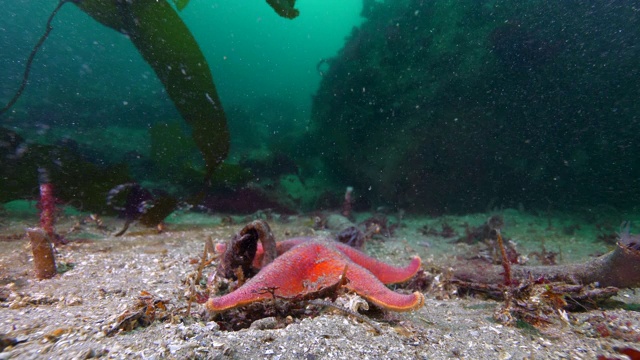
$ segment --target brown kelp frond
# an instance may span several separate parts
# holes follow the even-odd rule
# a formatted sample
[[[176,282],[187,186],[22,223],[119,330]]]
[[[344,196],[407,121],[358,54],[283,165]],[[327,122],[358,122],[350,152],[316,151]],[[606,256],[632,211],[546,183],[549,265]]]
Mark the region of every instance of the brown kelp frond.
[[[299,15],[299,10],[294,8],[296,0],[267,0],[267,3],[275,10],[277,14],[284,18],[293,19]]]
[[[133,2],[125,1],[85,0],[75,4],[82,10],[104,25],[127,35],[145,60],[153,69],[186,123],[190,125],[193,140],[203,156],[206,164],[206,181],[210,178],[213,172],[228,155],[230,144],[230,137],[225,113],[215,87],[209,66],[194,37],[180,17],[167,1],[141,0]]]

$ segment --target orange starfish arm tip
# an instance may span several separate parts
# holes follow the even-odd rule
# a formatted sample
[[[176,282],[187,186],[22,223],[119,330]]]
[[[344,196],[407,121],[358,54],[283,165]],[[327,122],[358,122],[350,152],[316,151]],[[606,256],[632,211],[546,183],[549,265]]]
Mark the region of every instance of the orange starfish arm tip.
[[[249,304],[272,296],[268,293],[267,296],[261,297],[255,297],[249,298],[239,301],[234,301],[234,299],[225,297],[211,298],[206,302],[206,306],[207,310],[214,312],[222,312]]]
[[[416,310],[420,308],[424,305],[425,301],[425,296],[421,293],[417,291],[409,295],[403,295],[403,301],[398,301],[396,298],[394,302],[386,302],[382,299],[376,298],[366,298],[370,301],[378,306],[387,310],[399,312],[411,311]]]
[[[352,261],[368,270],[380,281],[385,284],[391,284],[400,283],[406,281],[416,274],[421,266],[421,259],[417,256],[413,257],[409,265],[404,268],[392,266],[369,256],[347,245],[338,243],[336,247]]]
[[[394,311],[408,311],[416,309],[420,307],[424,304],[424,297],[419,291],[412,294],[403,294],[392,291],[374,276],[372,272],[360,266],[354,264],[347,269],[347,275],[348,283],[344,286],[355,292],[372,303],[384,309]]]

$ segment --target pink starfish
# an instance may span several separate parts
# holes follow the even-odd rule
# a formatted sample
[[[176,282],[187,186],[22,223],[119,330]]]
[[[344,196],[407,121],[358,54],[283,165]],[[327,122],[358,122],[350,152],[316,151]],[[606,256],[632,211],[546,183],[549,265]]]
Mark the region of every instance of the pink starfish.
[[[406,268],[398,268],[372,258],[346,245],[332,241],[312,240],[308,238],[297,238],[277,243],[278,257],[271,263],[261,269],[259,273],[233,292],[220,297],[210,298],[205,305],[210,311],[220,312],[277,296],[283,298],[310,297],[324,289],[340,284],[345,280],[341,277],[346,276],[346,280],[343,286],[382,308],[395,311],[407,311],[416,309],[424,305],[424,296],[418,292],[411,294],[401,294],[390,290],[384,285],[403,282],[412,277],[421,267],[421,259],[415,256]],[[260,268],[263,251],[260,245],[253,260],[254,267]],[[224,251],[225,245],[218,245],[215,250],[219,252]]]

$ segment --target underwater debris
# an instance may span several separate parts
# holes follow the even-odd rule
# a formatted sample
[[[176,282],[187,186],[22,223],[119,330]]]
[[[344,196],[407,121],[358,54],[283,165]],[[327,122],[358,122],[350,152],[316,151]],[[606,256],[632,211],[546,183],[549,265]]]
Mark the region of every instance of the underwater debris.
[[[511,266],[512,279],[516,281],[528,278],[530,275],[534,278],[543,278],[550,282],[564,282],[570,284],[587,284],[598,283],[601,288],[611,286],[619,288],[629,288],[640,287],[640,251],[622,241],[629,241],[630,238],[623,235],[613,251],[584,263],[559,265],[523,266]],[[503,280],[503,268],[499,266],[480,264],[476,262],[469,261],[454,267],[453,277],[459,280],[472,283],[495,284]]]
[[[138,327],[146,327],[150,325],[155,321],[163,321],[169,319],[171,315],[167,308],[168,302],[158,298],[146,291],[141,291],[136,301],[130,309],[125,310],[122,314],[118,316],[114,325],[109,330],[105,332],[105,336],[112,336],[120,332],[127,332],[133,330]]]
[[[450,283],[458,288],[459,294],[472,293],[481,293],[491,298],[504,300],[504,304],[494,314],[495,319],[506,324],[513,324],[519,319],[535,326],[551,323],[550,314],[566,310],[572,311],[596,308],[600,304],[616,294],[620,288],[631,288],[640,287],[640,251],[632,247],[635,243],[626,226],[621,232],[620,240],[613,251],[585,263],[558,265],[525,266],[511,265],[506,269],[503,252],[503,266],[491,265],[470,261],[454,266]]]
[[[110,190],[107,196],[107,204],[120,213],[125,219],[136,218],[145,211],[147,201],[151,201],[153,197],[150,191],[146,190],[136,183],[124,183],[116,186]],[[125,193],[126,191],[126,197],[122,205],[117,205],[115,202],[117,197]]]
[[[546,248],[543,242],[541,251],[536,251],[529,253],[529,257],[534,257],[543,265],[556,265],[557,263],[556,257],[558,256],[558,252],[548,251]]]
[[[393,236],[395,230],[400,226],[402,217],[402,211],[399,211],[398,218],[398,222],[394,223],[390,223],[388,216],[382,213],[377,212],[377,213],[361,222],[360,225],[364,227],[367,239],[369,239],[376,235],[380,235],[386,238]]]
[[[16,345],[28,341],[25,339],[18,340],[17,338],[9,337],[10,336],[4,334],[0,334],[0,352],[3,352],[6,348],[11,347]]]
[[[614,245],[618,242],[619,238],[619,233],[613,232],[602,232],[597,235],[597,240],[603,243],[610,245]]]
[[[340,214],[330,214],[320,220],[318,228],[325,228],[336,233],[336,240],[358,249],[363,248],[365,243],[369,241],[377,235],[381,235],[385,237],[390,237],[397,226],[397,224],[388,225],[388,220],[386,216],[377,213],[370,217],[364,220],[357,225],[352,222],[346,217]]]
[[[551,323],[550,314],[566,310],[571,311],[595,308],[618,292],[619,288],[631,288],[640,286],[640,250],[633,249],[634,237],[628,233],[628,226],[623,227],[619,242],[613,251],[588,262],[579,264],[527,266],[520,266],[509,260],[504,245],[500,245],[501,233],[493,224],[489,226],[495,229],[502,257],[502,265],[488,265],[483,261],[466,261],[453,266],[452,275],[448,282],[457,287],[459,294],[473,293],[482,294],[495,299],[504,300],[503,304],[494,315],[495,319],[506,324],[513,324],[519,319],[535,326]],[[554,262],[554,255],[550,255],[549,263]],[[547,259],[546,250],[540,256]]]
[[[357,249],[362,249],[366,243],[372,239],[377,235],[381,235],[385,237],[390,237],[398,224],[394,224],[388,225],[388,220],[386,216],[381,214],[375,214],[375,215],[362,221],[358,226],[351,223],[346,217],[344,218],[340,215],[330,215],[327,219],[327,226],[329,229],[333,228],[338,229],[343,228],[336,235],[336,240],[346,244]]]
[[[484,296],[491,299],[504,302],[494,311],[494,320],[506,325],[514,325],[520,320],[536,327],[546,326],[552,323],[554,316],[566,317],[562,312],[571,311],[581,311],[597,309],[618,293],[619,289],[615,287],[608,287],[600,288],[593,284],[585,285],[577,285],[560,282],[550,282],[543,278],[528,277],[517,284],[505,285],[503,283],[493,284],[464,282],[457,279],[449,280],[449,286],[454,286],[458,294],[462,296],[470,294]]]
[[[496,234],[491,225],[492,224],[497,224],[504,223],[504,221],[500,215],[494,215],[486,222],[479,226],[475,227],[470,227],[469,224],[465,224],[465,235],[461,237],[456,240],[457,243],[463,242],[468,244],[472,244],[476,242],[483,241],[488,239],[493,240],[497,240]]]
[[[423,235],[430,236],[435,236],[445,238],[451,238],[456,236],[456,232],[454,228],[449,224],[446,221],[441,224],[441,229],[439,232],[435,227],[431,227],[427,225],[422,226],[418,231]]]
[[[198,303],[205,303],[208,298],[209,282],[206,282],[207,287],[205,292],[198,291],[197,286],[202,284],[204,268],[210,265],[210,264],[219,257],[215,252],[215,247],[211,237],[209,236],[205,242],[203,253],[201,257],[197,262],[198,265],[196,271],[188,275],[184,282],[185,282],[187,288],[184,295],[188,300],[186,312],[187,317],[191,315],[192,304],[194,301]],[[210,259],[209,255],[213,255]],[[212,275],[216,273],[215,271]]]

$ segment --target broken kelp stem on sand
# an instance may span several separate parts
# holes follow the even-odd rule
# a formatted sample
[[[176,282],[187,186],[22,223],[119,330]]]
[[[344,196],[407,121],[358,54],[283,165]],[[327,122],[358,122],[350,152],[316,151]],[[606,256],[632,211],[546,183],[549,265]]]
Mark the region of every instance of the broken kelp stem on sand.
[[[37,228],[27,229],[27,235],[30,240],[31,247],[34,258],[34,268],[37,279],[49,279],[56,275],[56,268],[55,259],[51,243],[47,234],[43,229]]]
[[[539,278],[552,282],[564,282],[574,284],[588,284],[597,283],[601,287],[633,288],[640,287],[640,247],[634,243],[627,243],[623,237],[617,244],[615,250],[585,263],[547,266],[511,266],[511,279]],[[453,273],[453,278],[460,281],[488,284],[498,284],[504,281],[503,267],[495,265],[486,266],[471,264],[457,268]]]

